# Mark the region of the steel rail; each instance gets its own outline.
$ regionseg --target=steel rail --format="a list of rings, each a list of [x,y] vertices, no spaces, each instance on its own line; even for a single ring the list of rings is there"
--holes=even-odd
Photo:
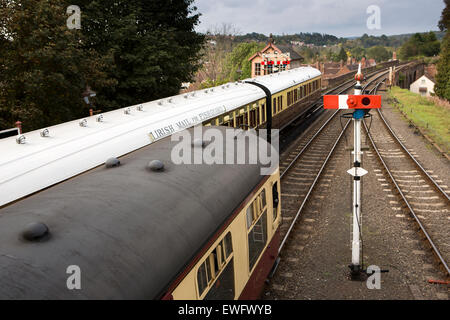
[[[380,160],[402,198],[408,208],[410,213],[412,216],[427,240],[434,253],[445,270],[447,275],[450,276],[450,269],[447,263],[432,239],[430,235],[427,231],[407,199],[388,167],[386,163],[383,159],[375,143],[365,122],[363,122],[367,135],[369,138],[373,147],[377,154]],[[419,163],[399,139],[387,122],[380,110],[377,110],[385,126],[391,134],[391,135],[398,144],[400,144],[403,149],[410,157],[413,161],[428,178],[432,181],[434,186],[450,201],[449,197],[446,193]],[[379,86],[384,81],[380,81],[370,92],[375,92]]]
[[[348,127],[351,120],[348,120],[334,144],[332,148],[328,154],[321,167],[307,193],[304,199],[293,220],[279,247],[278,253],[280,253],[290,234],[302,210],[308,200],[310,195],[321,175],[323,170],[327,164],[329,159],[332,155],[338,143],[340,142],[341,138]]]
[[[419,227],[422,232],[425,236],[433,250],[445,269],[448,275],[450,275],[450,270],[448,265],[435,244],[418,217],[408,201],[405,196],[382,157],[378,150],[365,122],[364,121],[364,126],[367,134],[370,140],[372,145],[384,167],[402,198]]]
[[[335,149],[341,138],[348,126],[351,120],[348,120],[341,132],[339,136],[333,146],[331,150],[328,154],[307,193],[303,200],[301,205],[291,223],[286,234],[285,234],[278,251],[279,255],[284,246],[302,211],[315,185],[320,177],[322,172]],[[280,181],[291,167],[296,163],[298,159],[322,131],[330,122],[340,110],[333,113],[314,135],[310,138],[308,142],[299,152],[286,168],[280,175]],[[381,77],[376,77],[375,79],[370,79],[369,85]],[[349,89],[349,88],[344,89],[338,93],[341,93]],[[382,81],[377,84],[377,88],[381,83]],[[383,71],[383,75],[387,74]]]
[[[312,142],[321,132],[323,128],[325,128],[328,124],[335,116],[339,111],[338,109],[337,111],[332,114],[327,120],[310,139],[308,142],[291,162],[286,168],[280,175],[280,180],[284,175],[291,167],[303,153],[306,149]],[[336,94],[340,94],[350,89],[353,85],[352,83],[352,86],[347,87],[339,92]],[[365,85],[368,85],[380,78],[378,76],[377,78],[373,79],[367,84]],[[312,112],[314,112],[318,109],[319,109],[323,107],[323,102],[317,109]],[[387,73],[383,71],[383,76]],[[335,88],[334,90],[330,90],[332,91],[336,90]]]
[[[402,148],[408,155],[410,158],[415,164],[428,178],[433,184],[436,189],[446,198],[448,202],[450,202],[450,198],[448,194],[443,190],[435,180],[416,159],[399,139],[398,137],[392,129],[385,118],[380,110],[377,110],[380,117],[382,119],[385,126],[387,128],[391,135],[394,139]]]
[[[309,140],[306,145],[302,148],[296,156],[285,169],[280,175],[280,179],[284,178],[283,177],[291,167],[295,164],[298,159],[304,152],[315,139],[329,123],[335,116],[340,110],[336,110],[327,120],[317,131]]]

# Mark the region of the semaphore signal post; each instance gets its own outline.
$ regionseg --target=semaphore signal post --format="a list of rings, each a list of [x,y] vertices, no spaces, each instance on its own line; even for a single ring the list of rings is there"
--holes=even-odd
[[[361,82],[363,78],[360,63],[358,72],[355,76],[356,84],[354,88],[354,95],[330,95],[324,96],[324,109],[353,109],[352,120],[354,124],[354,135],[353,168],[347,171],[353,178],[353,205],[352,232],[353,236],[352,243],[352,261],[350,266],[352,279],[359,279],[362,272],[365,272],[361,263],[360,250],[361,252],[361,230],[362,226],[361,221],[361,177],[368,173],[366,170],[361,167],[361,123],[365,116],[369,113],[371,109],[377,108],[381,108],[381,96],[377,95],[362,95],[362,89]]]

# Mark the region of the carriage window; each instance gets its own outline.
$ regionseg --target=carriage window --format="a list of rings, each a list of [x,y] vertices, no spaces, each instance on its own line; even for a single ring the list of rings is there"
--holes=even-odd
[[[249,270],[251,271],[262,252],[265,246],[267,239],[267,213],[265,210],[252,229],[248,234],[249,254]]]
[[[266,196],[265,189],[263,189],[261,193],[261,197],[262,207],[263,209],[266,205]]]
[[[233,259],[232,255],[233,251],[232,246],[231,233],[229,232],[206,258],[197,271],[197,278],[199,297],[203,295],[209,286],[210,288],[209,292],[206,294],[205,299],[230,299],[234,298],[234,274]],[[231,298],[224,298],[229,296],[231,294]]]
[[[250,205],[247,209],[246,216],[247,224],[247,228],[248,230],[251,226],[253,222],[253,205]]]
[[[199,269],[197,274],[198,284],[200,294],[204,291],[208,284],[208,282],[206,272],[206,265],[204,264],[202,264]]]
[[[247,229],[250,229],[251,227],[261,214],[265,208],[266,206],[266,193],[264,188],[260,193],[253,201],[249,206],[247,209],[246,214],[247,225]]]
[[[272,188],[273,207],[273,220],[274,222],[277,218],[277,214],[278,210],[277,210],[279,202],[278,185],[278,183],[275,183]]]
[[[273,114],[275,114],[277,109],[275,108],[277,107],[276,98],[273,98]]]
[[[230,300],[234,299],[235,294],[234,289],[234,267],[233,260],[232,258],[223,271],[220,275],[217,280],[212,286],[209,291],[206,295],[204,299],[207,300]]]
[[[266,113],[265,104],[262,104],[261,109],[261,121],[262,123],[266,121]]]
[[[225,257],[227,258],[231,255],[232,251],[232,244],[231,237],[231,233],[229,232],[225,237],[224,241],[225,247],[224,245],[225,251]]]

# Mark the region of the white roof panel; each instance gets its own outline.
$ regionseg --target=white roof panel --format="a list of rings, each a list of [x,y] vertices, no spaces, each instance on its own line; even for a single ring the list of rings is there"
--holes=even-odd
[[[109,157],[119,157],[149,144],[154,141],[151,137],[157,140],[187,127],[199,124],[220,114],[227,112],[265,97],[262,90],[250,84],[240,83],[231,83],[215,88],[193,92],[104,113],[102,122],[95,121],[98,115],[86,118],[87,127],[80,126],[81,119],[48,127],[49,137],[41,137],[40,130],[24,133],[26,140],[24,144],[16,143],[16,137],[11,137],[0,140],[0,206],[4,205],[103,164]],[[299,68],[271,76],[264,76],[251,79],[266,86],[275,93],[321,74],[316,68]],[[131,110],[128,115],[125,110]]]

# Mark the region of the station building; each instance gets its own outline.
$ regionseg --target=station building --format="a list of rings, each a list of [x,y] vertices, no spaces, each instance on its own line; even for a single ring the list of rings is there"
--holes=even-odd
[[[251,64],[251,77],[265,75],[284,71],[290,69],[300,67],[303,60],[304,60],[292,47],[283,45],[274,45],[271,34],[268,45],[260,51],[251,56],[248,60]]]

